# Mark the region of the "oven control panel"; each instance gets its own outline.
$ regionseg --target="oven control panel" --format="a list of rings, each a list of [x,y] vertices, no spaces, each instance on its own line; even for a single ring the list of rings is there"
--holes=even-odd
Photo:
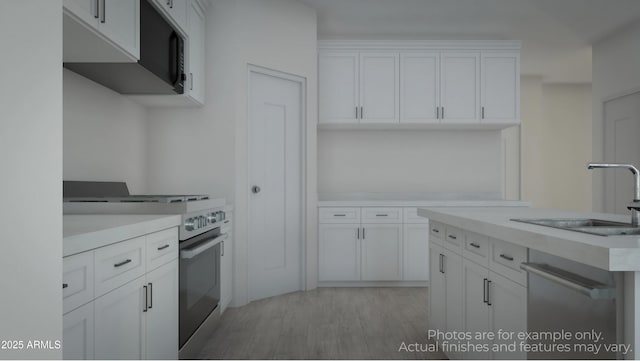
[[[226,216],[225,211],[211,211],[213,212],[208,212],[201,215],[195,216],[185,219],[184,223],[184,227],[188,232],[200,230],[219,222],[225,220]]]

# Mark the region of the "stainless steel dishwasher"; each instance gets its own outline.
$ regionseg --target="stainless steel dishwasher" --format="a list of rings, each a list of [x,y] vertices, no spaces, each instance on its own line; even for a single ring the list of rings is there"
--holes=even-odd
[[[528,272],[528,332],[568,331],[573,335],[577,332],[588,332],[592,330],[603,333],[599,344],[617,344],[616,329],[616,286],[615,273],[606,271],[538,251],[530,250],[529,262],[521,264],[521,268]],[[616,359],[616,352],[606,352],[603,347],[597,354],[575,347],[576,344],[587,344],[594,341],[573,339],[555,342],[569,345],[572,352],[529,352],[528,359]],[[528,343],[536,343],[540,342],[548,346],[553,342],[549,340],[542,341],[536,340]]]

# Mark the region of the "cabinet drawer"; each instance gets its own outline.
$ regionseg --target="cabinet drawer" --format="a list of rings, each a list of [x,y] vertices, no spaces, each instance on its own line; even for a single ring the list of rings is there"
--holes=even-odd
[[[402,208],[396,207],[395,208],[389,207],[363,207],[361,209],[362,219],[362,223],[391,223],[398,224],[402,223]]]
[[[465,232],[462,230],[455,227],[450,226],[446,226],[445,235],[447,236],[443,239],[447,242],[444,243],[452,250],[460,252],[462,248],[462,246],[465,242]]]
[[[438,239],[443,240],[445,236],[445,231],[446,229],[443,223],[435,222],[431,221],[430,223],[429,232],[430,236]]]
[[[146,238],[146,260],[147,264],[146,269],[149,271],[154,269],[178,257],[178,228],[172,228],[147,235]]]
[[[490,240],[492,250],[489,265],[490,269],[516,282],[526,286],[526,272],[520,269],[520,264],[527,261],[528,257],[527,248],[500,240],[491,238]]]
[[[98,297],[113,289],[141,276],[145,273],[145,261],[146,237],[141,237],[125,241],[101,248],[95,251],[95,296]]]
[[[471,232],[466,232],[466,235],[464,243],[462,252],[464,257],[488,268],[489,254],[489,238],[486,236]]]
[[[429,220],[426,218],[422,217],[417,214],[417,208],[404,208],[403,211],[403,223],[422,224],[428,224]]]
[[[319,223],[360,223],[360,208],[329,208],[323,207],[319,209]]]
[[[91,301],[94,297],[94,252],[90,251],[63,258],[63,282],[62,286],[63,290],[63,314],[73,310],[86,303]]]

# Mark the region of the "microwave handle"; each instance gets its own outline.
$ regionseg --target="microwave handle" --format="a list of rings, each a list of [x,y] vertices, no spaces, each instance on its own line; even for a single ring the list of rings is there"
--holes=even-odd
[[[180,76],[179,71],[179,46],[178,35],[174,30],[169,38],[170,44],[170,50],[169,65],[171,82],[174,86],[176,84]]]
[[[186,248],[180,251],[180,258],[185,259],[190,259],[195,257],[228,238],[228,234],[224,234],[209,241],[192,248]]]

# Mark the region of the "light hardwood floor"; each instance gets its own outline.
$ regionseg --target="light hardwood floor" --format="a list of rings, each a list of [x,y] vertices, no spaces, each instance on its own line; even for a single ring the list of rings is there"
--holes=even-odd
[[[227,309],[221,318],[221,323],[201,353],[199,358],[212,359],[445,359],[442,353],[398,352],[402,342],[426,344],[427,314],[427,288],[321,288],[307,292],[296,292],[253,302],[243,307]]]

